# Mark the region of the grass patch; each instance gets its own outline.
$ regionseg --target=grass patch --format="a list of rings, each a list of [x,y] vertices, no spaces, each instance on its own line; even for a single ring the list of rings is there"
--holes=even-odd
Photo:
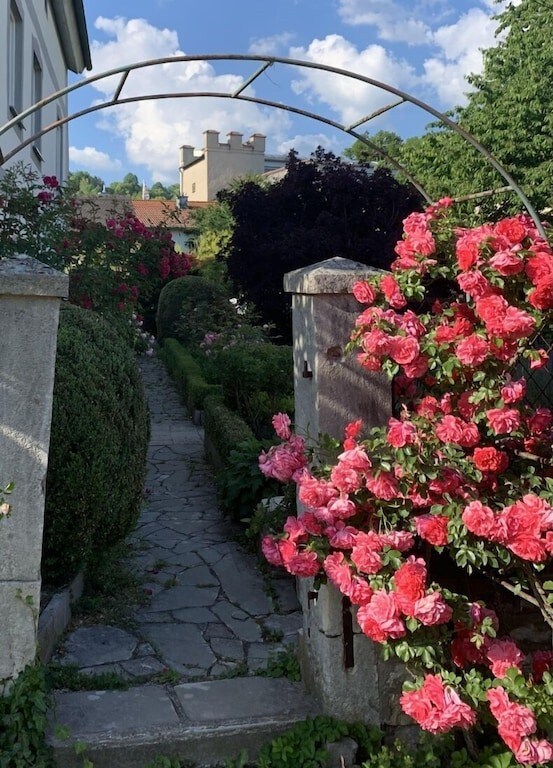
[[[86,573],[84,593],[75,607],[73,627],[91,624],[105,624],[128,629],[136,626],[133,614],[136,609],[148,603],[149,599],[143,588],[143,578],[136,575],[130,567],[128,561],[134,550],[133,546],[126,542],[121,542],[97,558]]]
[[[45,673],[46,683],[49,690],[87,691],[94,690],[127,690],[130,686],[130,682],[114,672],[106,672],[96,675],[91,675],[81,672],[76,665],[69,665],[49,664],[45,669]]]

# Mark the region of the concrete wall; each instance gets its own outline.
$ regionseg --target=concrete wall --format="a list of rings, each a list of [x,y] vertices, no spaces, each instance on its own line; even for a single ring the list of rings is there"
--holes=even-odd
[[[27,0],[3,0],[0,4],[0,126],[13,118],[9,109],[8,98],[8,20],[11,1],[15,3],[22,19],[23,42],[22,71],[20,75],[23,101],[21,108],[26,109],[36,101],[33,86],[33,55],[37,55],[42,71],[42,95],[47,96],[67,85],[67,68],[58,36],[50,3]],[[38,147],[42,161],[31,145],[16,155],[8,165],[23,161],[26,165],[30,164],[35,171],[43,175],[54,175],[61,179],[66,177],[68,170],[68,145],[66,128],[59,128],[42,137]],[[0,148],[5,155],[35,132],[34,115],[23,120],[22,127],[16,127],[0,137]],[[62,99],[43,108],[41,116],[42,126],[48,125],[67,113],[67,99]]]
[[[319,433],[326,433],[343,440],[345,425],[350,421],[362,418],[366,430],[386,423],[391,415],[391,386],[385,376],[364,371],[356,362],[354,355],[345,355],[344,349],[362,307],[351,294],[353,282],[375,271],[364,265],[340,258],[335,258],[286,274],[284,281],[285,290],[292,294],[294,350],[295,422],[297,431],[315,445]],[[407,721],[394,705],[401,686],[403,671],[400,665],[382,661],[379,648],[363,635],[355,618],[355,610],[331,584],[313,592],[312,580],[299,579],[298,588],[304,622],[300,651],[303,678],[317,698],[324,712],[335,717],[381,724],[401,724]]]
[[[12,509],[11,517],[0,520],[0,645],[0,692],[36,656],[36,636],[40,597],[40,578],[46,473],[47,469],[60,297],[67,295],[69,278],[31,258],[22,256],[0,261],[0,424],[0,485],[13,481],[16,488],[9,498]]]
[[[241,134],[233,131],[227,135],[227,142],[219,142],[219,132],[210,130],[204,132],[205,144],[201,158],[194,157],[193,148],[189,146],[181,146],[180,161],[180,191],[182,195],[187,195],[190,201],[210,201],[215,199],[217,192],[227,187],[234,179],[253,174],[256,175],[264,173],[265,145],[265,137],[260,134],[254,134],[243,144]]]

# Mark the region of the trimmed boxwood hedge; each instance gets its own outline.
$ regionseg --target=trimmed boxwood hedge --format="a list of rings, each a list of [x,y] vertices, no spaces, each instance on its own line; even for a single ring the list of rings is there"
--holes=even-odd
[[[65,305],[60,312],[49,461],[46,488],[42,578],[46,583],[60,584],[68,581],[99,552],[106,549],[126,536],[135,525],[141,505],[149,431],[149,413],[135,356],[119,334],[102,317],[91,311]]]
[[[222,469],[235,446],[244,441],[255,441],[255,437],[252,431],[243,419],[236,413],[230,410],[222,401],[220,397],[211,395],[204,400],[204,427],[206,439],[206,453],[216,469]]]
[[[186,346],[197,346],[203,339],[206,332],[219,330],[235,320],[235,313],[229,302],[229,296],[222,286],[199,276],[189,275],[170,281],[160,292],[157,314],[157,337],[159,342],[171,337],[175,338]]]
[[[204,378],[200,368],[196,361],[179,342],[174,339],[166,339],[163,348],[163,357],[175,384],[190,414],[196,409],[203,409],[206,396],[222,394],[220,385],[209,384]]]

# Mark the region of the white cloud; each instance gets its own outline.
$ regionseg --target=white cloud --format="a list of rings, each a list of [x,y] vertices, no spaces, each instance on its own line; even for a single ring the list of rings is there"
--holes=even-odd
[[[229,131],[240,131],[247,137],[256,132],[267,134],[268,144],[275,145],[285,137],[290,121],[283,113],[236,100],[195,97],[171,100],[143,101],[114,107],[103,113],[99,125],[103,129],[108,128],[123,139],[127,156],[130,162],[148,168],[153,178],[166,182],[175,181],[178,176],[178,147],[183,144],[191,144],[197,147],[203,147],[203,131],[210,129],[219,130],[223,138]],[[94,67],[91,75],[140,61],[183,55],[175,30],[157,28],[144,19],[131,19],[98,17],[94,26],[108,37],[107,41],[94,40],[90,47]],[[208,61],[168,63],[131,72],[121,94],[121,98],[150,94],[213,92],[230,93],[242,83],[242,77],[235,74],[219,74]],[[118,75],[95,83],[94,88],[110,99],[120,79]]]
[[[300,158],[307,158],[316,150],[318,146],[322,146],[326,151],[331,151],[339,154],[341,146],[336,137],[332,137],[322,133],[316,134],[298,134],[292,138],[285,140],[278,145],[278,154],[285,155],[289,153],[292,149],[296,150]]]
[[[282,52],[285,47],[289,45],[295,36],[295,34],[290,32],[284,32],[267,37],[266,37],[253,40],[249,47],[249,53],[260,55],[277,55]]]
[[[432,35],[432,41],[437,50],[435,54],[424,61],[425,84],[435,92],[442,103],[447,107],[464,103],[466,99],[465,94],[470,91],[470,86],[465,78],[469,74],[480,74],[483,66],[482,49],[491,47],[496,43],[495,32],[498,24],[482,9],[472,8],[453,24],[438,28]]]
[[[314,39],[307,48],[298,47],[291,49],[290,55],[294,58],[315,62],[319,62],[356,73],[393,86],[403,90],[408,90],[417,84],[417,78],[413,67],[405,61],[397,59],[381,45],[370,45],[362,50],[358,50],[355,45],[339,35],[328,35],[322,40]],[[303,94],[306,98],[326,104],[336,113],[344,124],[348,125],[379,108],[398,99],[394,95],[370,85],[347,77],[313,69],[302,70],[301,78],[294,81],[292,87],[297,94]]]
[[[80,148],[69,146],[69,158],[72,168],[76,166],[96,170],[110,170],[122,168],[120,160],[111,158],[108,154],[93,147],[87,146]]]
[[[442,16],[438,6],[443,6],[444,0],[422,0],[418,3],[412,4],[407,10],[401,0],[339,0],[339,14],[344,23],[354,26],[368,25],[376,27],[377,33],[380,39],[385,41],[402,42],[412,45],[427,43],[430,32],[430,26],[425,17],[428,15],[428,6],[431,6],[431,17],[434,22]]]

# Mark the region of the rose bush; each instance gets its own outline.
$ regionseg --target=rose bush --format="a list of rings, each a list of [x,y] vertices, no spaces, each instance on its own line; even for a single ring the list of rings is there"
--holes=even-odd
[[[537,764],[553,760],[553,652],[520,646],[500,628],[500,617],[477,596],[486,581],[526,600],[553,629],[551,562],[553,550],[552,412],[525,400],[526,380],[511,373],[521,362],[529,370],[545,366],[549,355],[533,341],[547,329],[553,307],[553,250],[525,214],[467,230],[458,223],[450,199],[407,217],[391,271],[356,284],[352,292],[365,307],[357,320],[351,341],[361,367],[383,372],[395,381],[396,411],[386,428],[376,428],[363,437],[361,421],[349,424],[335,460],[323,467],[319,458],[308,466],[299,437],[292,434],[282,415],[273,422],[283,443],[260,457],[261,471],[280,480],[296,481],[303,512],[287,521],[283,532],[265,537],[261,545],[268,561],[298,575],[330,580],[355,607],[362,632],[404,661],[415,679],[405,684],[400,706],[427,731],[440,734],[456,727],[470,732],[469,746],[498,734],[520,763]],[[457,591],[462,568],[472,575],[470,598]]]
[[[131,213],[115,215],[104,224],[94,220],[94,206],[90,205],[85,218],[77,201],[67,195],[65,188],[52,176],[41,177],[20,164],[6,170],[0,182],[0,253],[4,256],[24,253],[68,274],[70,278],[70,301],[84,308],[97,310],[122,320],[125,326],[134,314],[145,315],[151,329],[160,290],[169,280],[187,274],[192,264],[189,254],[177,253],[169,230],[164,227],[147,227]]]

